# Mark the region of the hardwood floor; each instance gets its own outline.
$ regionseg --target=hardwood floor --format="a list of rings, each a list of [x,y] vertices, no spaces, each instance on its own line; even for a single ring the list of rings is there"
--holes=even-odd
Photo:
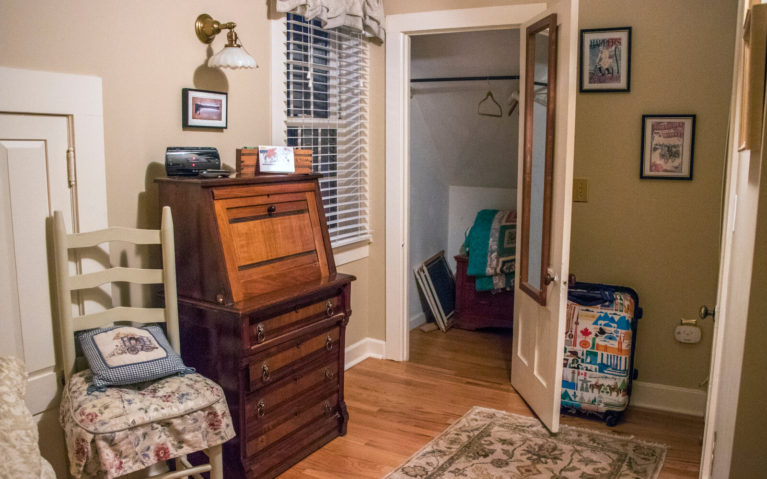
[[[350,417],[347,435],[336,439],[281,475],[281,479],[304,478],[367,478],[380,479],[403,462],[475,405],[503,410],[522,415],[532,416],[531,411],[509,384],[511,345],[511,334],[500,332],[472,332],[454,329],[445,334],[438,331],[424,333],[416,329],[411,334],[411,361],[406,363],[369,359],[348,370],[345,379],[345,395]],[[660,478],[697,478],[704,422],[701,418],[668,414],[630,407],[617,427],[609,428],[596,419],[563,416],[562,423],[620,434],[633,435],[644,440],[668,445],[669,449]]]

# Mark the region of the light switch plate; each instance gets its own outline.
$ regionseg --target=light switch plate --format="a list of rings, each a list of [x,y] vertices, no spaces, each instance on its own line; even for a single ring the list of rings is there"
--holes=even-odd
[[[588,180],[584,178],[574,178],[573,183],[573,202],[588,202]]]

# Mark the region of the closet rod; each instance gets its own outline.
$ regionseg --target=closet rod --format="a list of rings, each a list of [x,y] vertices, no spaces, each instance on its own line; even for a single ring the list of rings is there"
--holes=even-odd
[[[520,78],[519,75],[506,75],[504,76],[484,76],[462,77],[453,77],[431,78],[416,78],[410,80],[414,83],[419,82],[442,82],[465,81],[476,81],[499,80],[517,80]]]
[[[499,76],[485,76],[463,77],[444,77],[422,78],[412,78],[410,83],[433,82],[445,82],[468,81],[478,81],[501,80],[516,80],[520,79],[519,75],[501,75]],[[547,86],[546,82],[534,81],[535,85],[542,86]]]

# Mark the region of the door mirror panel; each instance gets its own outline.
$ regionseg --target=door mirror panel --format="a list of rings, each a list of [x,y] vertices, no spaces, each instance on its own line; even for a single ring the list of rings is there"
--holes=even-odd
[[[554,147],[556,73],[557,55],[557,14],[551,14],[525,29],[526,47],[523,178],[521,226],[520,289],[545,307],[547,287],[546,275],[549,264]]]

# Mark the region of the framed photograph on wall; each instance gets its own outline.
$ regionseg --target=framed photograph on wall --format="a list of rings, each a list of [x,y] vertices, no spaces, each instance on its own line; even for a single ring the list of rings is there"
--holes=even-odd
[[[182,127],[214,128],[223,129],[227,128],[228,109],[227,100],[227,93],[221,92],[184,88],[182,91]]]
[[[606,29],[584,29],[580,31],[580,92],[630,92],[631,27],[621,27]]]
[[[642,115],[642,147],[640,171],[640,178],[674,179],[679,180],[691,180],[692,176],[694,145],[695,115]]]

